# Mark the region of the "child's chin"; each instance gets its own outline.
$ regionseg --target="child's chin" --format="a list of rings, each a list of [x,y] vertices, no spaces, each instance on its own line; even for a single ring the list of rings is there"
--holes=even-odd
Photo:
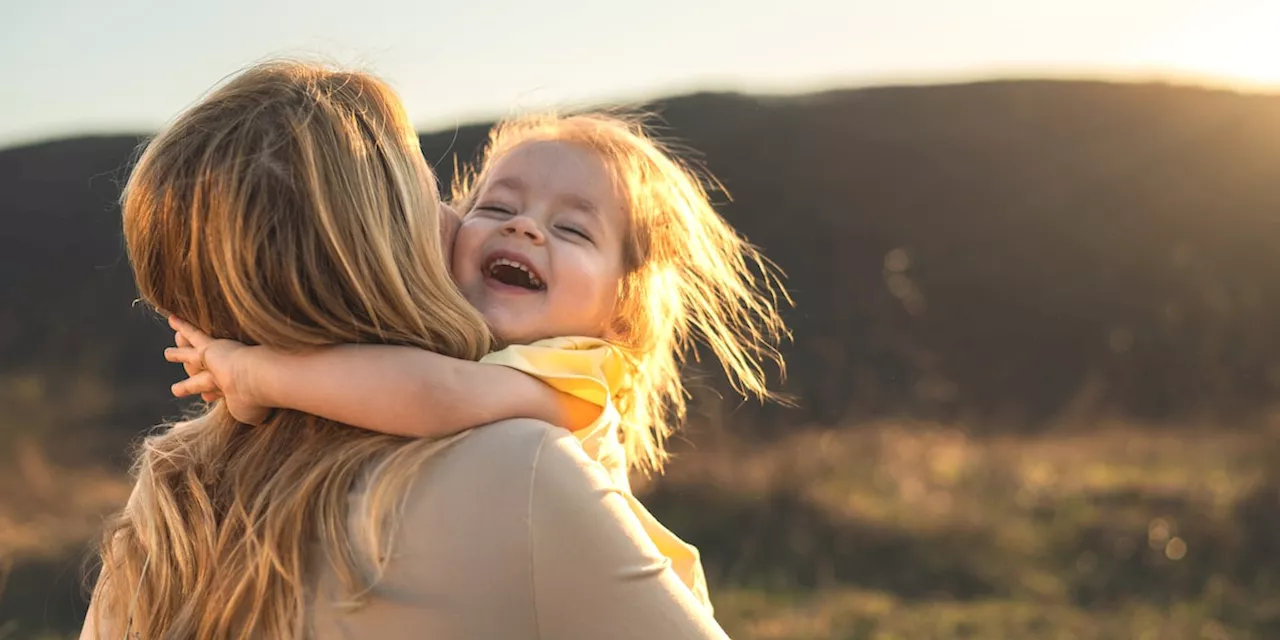
[[[526,322],[513,321],[507,318],[487,318],[491,329],[497,338],[506,344],[526,344],[537,340],[541,338],[537,330]]]

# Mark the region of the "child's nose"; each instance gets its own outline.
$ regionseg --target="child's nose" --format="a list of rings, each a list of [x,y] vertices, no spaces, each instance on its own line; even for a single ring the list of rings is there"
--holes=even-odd
[[[521,235],[536,243],[541,242],[544,236],[541,228],[539,224],[528,216],[518,215],[511,218],[507,221],[502,230],[507,235]]]

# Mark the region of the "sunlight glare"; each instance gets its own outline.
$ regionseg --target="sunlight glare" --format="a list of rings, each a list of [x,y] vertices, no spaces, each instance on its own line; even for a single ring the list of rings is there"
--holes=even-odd
[[[1253,89],[1280,89],[1280,3],[1273,0],[1261,0],[1249,6],[1236,10],[1202,14],[1200,19],[1189,24],[1174,48],[1174,59],[1169,61],[1179,68],[1194,75],[1207,77]]]

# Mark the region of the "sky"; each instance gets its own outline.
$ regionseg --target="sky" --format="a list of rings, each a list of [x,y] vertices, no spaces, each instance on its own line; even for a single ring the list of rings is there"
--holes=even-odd
[[[153,131],[222,80],[251,63],[275,57],[307,57],[359,68],[383,76],[399,91],[421,131],[443,129],[526,110],[634,101],[705,90],[759,93],[787,93],[884,84],[950,82],[1019,77],[1056,77],[1178,81],[1250,91],[1280,91],[1280,0],[654,0],[626,3],[609,0],[305,0],[112,0],[45,0],[39,3],[5,0],[0,12],[0,71],[9,79],[0,108],[0,147],[81,134]]]

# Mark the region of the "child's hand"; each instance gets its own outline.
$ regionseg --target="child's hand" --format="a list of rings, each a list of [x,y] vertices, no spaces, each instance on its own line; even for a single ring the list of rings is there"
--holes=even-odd
[[[207,401],[224,398],[231,415],[240,422],[253,425],[262,423],[269,413],[269,408],[259,403],[252,393],[252,385],[247,383],[245,372],[245,357],[251,347],[230,339],[214,339],[199,329],[175,316],[171,316],[168,323],[175,331],[176,346],[165,349],[165,359],[171,362],[182,363],[189,378],[172,385],[171,391],[177,398],[198,394]]]
[[[203,364],[197,362],[193,363],[183,362],[183,367],[189,379],[204,370]],[[180,332],[175,331],[174,336],[175,345],[180,348],[192,347],[190,341]],[[223,396],[220,391],[214,391],[201,393],[201,399],[210,404]]]

